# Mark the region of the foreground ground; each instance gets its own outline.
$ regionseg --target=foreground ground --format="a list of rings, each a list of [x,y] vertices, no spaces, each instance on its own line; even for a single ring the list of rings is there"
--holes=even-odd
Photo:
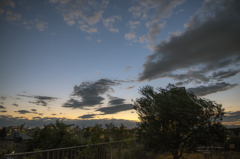
[[[182,157],[180,158],[183,159],[204,159],[204,157],[202,153],[195,153],[187,154],[189,153],[184,153]],[[166,153],[161,155],[160,155],[156,158],[159,159],[172,159],[173,157],[171,153]],[[240,152],[234,152],[232,158],[230,159],[238,159],[240,158],[239,155],[240,157]],[[210,157],[212,159],[219,159],[219,157],[218,155],[217,157],[215,152],[212,156],[212,158]],[[224,159],[223,155],[222,157],[221,155],[220,159]]]

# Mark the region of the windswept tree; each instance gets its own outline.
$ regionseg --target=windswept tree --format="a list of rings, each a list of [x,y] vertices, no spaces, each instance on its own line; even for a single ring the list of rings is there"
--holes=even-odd
[[[146,86],[141,88],[140,93],[144,97],[137,98],[134,102],[134,108],[138,114],[141,121],[138,125],[138,130],[137,135],[147,150],[152,150],[156,152],[171,152],[173,155],[173,159],[179,159],[182,155],[184,149],[193,149],[201,145],[213,145],[218,142],[222,142],[226,138],[225,133],[225,127],[220,123],[224,114],[224,110],[221,105],[206,99],[198,98],[191,91],[186,91],[184,87],[179,88],[169,84],[166,89],[158,88],[156,92],[152,86]]]

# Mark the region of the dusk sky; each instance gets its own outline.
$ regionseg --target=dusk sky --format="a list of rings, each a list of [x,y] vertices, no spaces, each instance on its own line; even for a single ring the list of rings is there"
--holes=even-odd
[[[133,100],[142,96],[137,92],[141,87],[148,85],[165,88],[170,83],[194,92],[200,98],[206,98],[222,105],[226,114],[223,123],[229,127],[239,127],[240,121],[240,0],[234,0],[119,0],[0,0],[0,127],[7,126],[15,126],[25,123],[27,127],[41,126],[62,118],[66,123],[79,125],[92,126],[96,123],[103,124],[113,122],[117,127],[121,123],[130,128],[135,127],[138,120],[138,115],[132,108]]]

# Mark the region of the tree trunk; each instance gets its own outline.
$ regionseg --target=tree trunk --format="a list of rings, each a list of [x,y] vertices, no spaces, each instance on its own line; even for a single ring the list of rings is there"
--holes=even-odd
[[[181,155],[178,155],[178,151],[175,151],[171,154],[173,154],[173,159],[180,159]]]

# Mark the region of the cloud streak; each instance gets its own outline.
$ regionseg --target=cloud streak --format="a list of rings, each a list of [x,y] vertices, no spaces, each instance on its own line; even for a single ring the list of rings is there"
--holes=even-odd
[[[78,86],[76,85],[75,84],[73,93],[71,95],[82,99],[80,100],[71,98],[65,103],[64,103],[62,107],[75,109],[77,108],[81,109],[85,109],[88,107],[94,107],[94,106],[103,104],[103,100],[106,99],[101,96],[102,95],[106,94],[105,93],[114,91],[112,87],[113,86],[121,85],[119,84],[123,81],[116,80],[112,80],[105,78],[101,79],[100,79],[94,82],[86,81],[87,82],[83,82]]]
[[[59,99],[59,98],[47,96],[33,96],[25,95],[17,94],[17,96],[27,97],[28,98],[33,98],[37,100],[35,101],[29,101],[29,103],[36,104],[37,105],[48,106],[49,102],[53,101],[57,99]]]
[[[233,88],[239,85],[237,84],[231,84],[223,82],[220,83],[210,84],[207,86],[201,86],[194,88],[188,88],[188,90],[193,92],[195,95],[200,96],[204,96],[210,94],[219,92],[228,90]]]

